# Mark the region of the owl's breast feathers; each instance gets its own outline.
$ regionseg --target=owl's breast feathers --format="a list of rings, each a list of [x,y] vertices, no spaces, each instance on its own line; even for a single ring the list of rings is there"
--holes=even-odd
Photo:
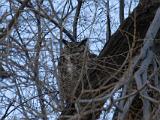
[[[86,72],[87,74],[88,70],[93,69],[93,67],[95,64],[95,60],[96,56],[95,54],[91,54],[87,48],[86,50],[86,46],[83,42],[81,43],[73,43],[67,42],[64,47],[62,53],[60,57],[60,60],[58,64],[59,80],[59,88],[61,99],[65,101],[73,101],[74,98],[75,100],[75,92],[76,86],[84,80],[85,80]]]

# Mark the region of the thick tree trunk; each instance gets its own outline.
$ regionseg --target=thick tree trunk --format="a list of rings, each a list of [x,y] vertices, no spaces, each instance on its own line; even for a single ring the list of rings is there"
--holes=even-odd
[[[120,119],[117,117],[119,113],[127,112],[125,116],[128,116],[124,118],[127,120],[131,118],[132,120],[143,119],[143,102],[140,96],[137,92],[129,97],[123,102],[114,102],[113,98],[114,94],[118,89],[122,88],[121,96],[125,97],[124,96],[131,93],[135,90],[137,90],[136,82],[129,82],[124,80],[128,79],[131,75],[125,71],[131,67],[132,68],[130,61],[133,61],[136,55],[140,53],[140,49],[143,45],[143,40],[150,25],[154,17],[158,7],[160,6],[160,2],[157,0],[141,0],[138,6],[134,10],[132,14],[126,19],[116,32],[112,35],[110,40],[105,46],[97,59],[97,66],[95,70],[90,73],[89,78],[89,82],[91,87],[85,87],[90,92],[84,92],[82,96],[75,105],[68,107],[64,110],[60,116],[60,120],[66,120],[69,116],[74,116],[70,118],[77,120],[78,118],[82,120],[93,120],[99,118],[101,112],[104,104],[107,99],[110,98],[111,102],[107,110],[109,110],[113,105],[117,108],[113,119],[115,120]],[[81,111],[77,114],[77,105],[83,106]],[[159,49],[159,42],[155,46],[159,55]],[[157,34],[156,38],[160,38],[160,29]],[[127,111],[123,110],[123,107],[128,107]],[[138,68],[136,65],[136,69],[129,70],[133,72]],[[133,89],[127,89],[131,87]],[[149,93],[152,94],[154,93]]]

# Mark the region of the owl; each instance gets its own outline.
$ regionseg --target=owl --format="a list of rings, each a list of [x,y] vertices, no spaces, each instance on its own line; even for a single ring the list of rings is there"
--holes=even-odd
[[[91,54],[90,55],[89,49],[87,45],[87,39],[85,39],[80,42],[69,42],[65,40],[62,41],[64,45],[64,47],[62,50],[59,63],[58,65],[59,77],[58,83],[60,94],[61,99],[67,103],[74,103],[72,102],[76,99],[75,92],[77,91],[75,91],[79,84],[83,82],[84,76],[86,76],[86,74],[88,70],[88,66]]]

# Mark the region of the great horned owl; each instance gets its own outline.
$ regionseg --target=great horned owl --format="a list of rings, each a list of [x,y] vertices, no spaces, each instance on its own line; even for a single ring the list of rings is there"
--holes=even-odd
[[[68,103],[72,103],[75,98],[75,90],[78,84],[83,80],[88,68],[87,69],[88,65],[89,61],[88,61],[91,55],[88,48],[87,43],[86,45],[87,39],[85,39],[80,42],[68,42],[65,40],[61,41],[64,43],[64,48],[63,48],[59,63],[58,67],[59,75],[59,81],[58,79],[60,95],[62,100],[67,102]]]

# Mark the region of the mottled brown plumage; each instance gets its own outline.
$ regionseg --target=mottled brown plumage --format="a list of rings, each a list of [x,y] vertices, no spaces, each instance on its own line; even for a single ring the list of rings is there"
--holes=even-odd
[[[90,62],[90,57],[91,55],[88,48],[87,43],[86,45],[87,39],[85,39],[80,42],[68,42],[64,40],[63,39],[64,46],[60,59],[58,67],[59,74],[59,78],[58,83],[60,94],[62,100],[68,102],[66,103],[71,103],[76,99],[75,95],[75,91],[78,84],[83,82],[84,78],[84,76],[86,76]]]

